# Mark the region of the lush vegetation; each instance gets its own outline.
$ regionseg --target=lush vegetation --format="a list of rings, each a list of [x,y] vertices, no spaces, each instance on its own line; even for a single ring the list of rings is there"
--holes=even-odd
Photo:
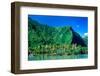
[[[40,23],[36,21],[31,19],[32,18],[28,18],[28,53],[30,57],[30,55],[34,56],[34,60],[43,60],[48,59],[47,56],[70,56],[75,55],[86,54],[88,53],[87,49],[88,51],[87,46],[87,39],[88,38],[84,39],[76,32],[72,29],[73,28],[69,26],[59,27],[52,27],[48,25],[42,24],[40,24]],[[35,57],[37,56],[41,56],[41,57],[37,59]],[[44,57],[42,56],[46,56],[46,58]],[[55,59],[57,58],[53,58],[51,59]],[[59,57],[58,59],[60,59]]]

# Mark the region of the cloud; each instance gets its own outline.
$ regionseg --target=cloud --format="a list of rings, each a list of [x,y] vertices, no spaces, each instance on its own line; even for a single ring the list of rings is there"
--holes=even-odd
[[[88,36],[88,33],[84,33],[84,36]]]

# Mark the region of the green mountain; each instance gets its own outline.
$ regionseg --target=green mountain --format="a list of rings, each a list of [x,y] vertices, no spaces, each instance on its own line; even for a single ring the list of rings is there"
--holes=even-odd
[[[85,44],[89,45],[88,44],[88,36],[84,36],[83,38],[85,42]]]
[[[54,27],[44,24],[42,24],[37,21],[33,20],[30,18],[28,18],[28,46],[30,47],[34,47],[40,45],[54,45],[55,43],[55,45],[70,44],[75,44],[83,46],[87,46],[85,42],[81,36],[76,32],[74,31],[72,27],[68,26],[60,27]]]

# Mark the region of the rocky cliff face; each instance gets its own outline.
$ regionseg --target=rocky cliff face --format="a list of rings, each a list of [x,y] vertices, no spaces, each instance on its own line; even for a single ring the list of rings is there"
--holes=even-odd
[[[72,33],[73,35],[72,42],[70,43],[79,45],[83,46],[87,46],[87,45],[82,37],[76,32],[71,28]]]

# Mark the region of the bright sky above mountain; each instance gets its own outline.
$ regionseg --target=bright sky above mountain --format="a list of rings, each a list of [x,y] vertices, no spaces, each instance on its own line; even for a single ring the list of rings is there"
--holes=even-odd
[[[77,32],[82,36],[86,33],[88,33],[88,17],[82,17],[68,16],[58,16],[44,15],[28,15],[28,17],[30,17],[32,19],[37,21],[42,24],[46,24],[50,26],[54,26],[57,27],[60,26],[58,27],[63,26],[70,26]]]

